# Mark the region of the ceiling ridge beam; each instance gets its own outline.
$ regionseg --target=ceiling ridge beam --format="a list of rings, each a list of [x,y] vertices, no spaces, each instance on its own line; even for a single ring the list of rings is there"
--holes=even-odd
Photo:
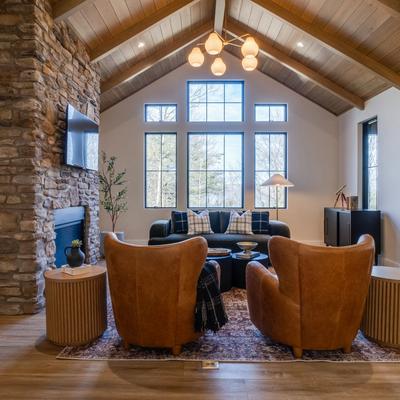
[[[56,3],[53,3],[52,6],[53,17],[54,21],[59,22],[66,19],[73,14],[77,12],[85,6],[93,2],[93,0],[61,0]]]
[[[206,23],[195,29],[190,32],[181,34],[178,39],[167,46],[164,46],[154,52],[147,57],[139,61],[124,71],[115,73],[108,79],[101,84],[101,92],[104,93],[141,74],[159,62],[165,59],[194,42],[213,30],[213,20]]]
[[[90,58],[92,62],[98,62],[130,40],[153,27],[173,14],[200,1],[201,0],[176,0],[161,8],[155,12],[134,24],[116,35],[112,35],[92,50],[90,52]]]
[[[324,31],[315,25],[308,22],[287,10],[271,0],[250,0],[254,3],[258,5],[284,22],[289,24],[294,28],[310,36],[326,47],[363,67],[369,70],[376,75],[383,79],[387,83],[400,89],[400,75],[388,67],[359,50],[350,45],[344,40],[335,35],[330,34]]]
[[[226,4],[225,0],[215,0],[215,4],[214,23],[214,31],[221,35],[223,30],[224,19],[225,15],[225,10]]]
[[[322,75],[318,72],[312,69],[278,49],[269,43],[258,34],[253,31],[250,32],[248,27],[231,18],[227,18],[224,30],[235,37],[239,37],[249,32],[256,40],[259,46],[259,51],[268,57],[278,62],[289,69],[300,75],[305,77],[324,89],[348,103],[362,110],[365,106],[365,103],[363,99]]]

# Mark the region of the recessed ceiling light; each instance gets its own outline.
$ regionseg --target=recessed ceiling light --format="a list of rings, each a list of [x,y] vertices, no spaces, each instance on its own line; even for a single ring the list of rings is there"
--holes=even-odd
[[[300,41],[298,42],[297,43],[297,47],[302,48],[304,48],[304,43]]]
[[[139,42],[138,44],[138,48],[143,48],[145,46],[144,42]]]

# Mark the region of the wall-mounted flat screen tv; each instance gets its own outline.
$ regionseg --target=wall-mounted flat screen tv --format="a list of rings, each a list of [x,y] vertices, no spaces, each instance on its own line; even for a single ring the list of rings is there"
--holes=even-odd
[[[80,168],[94,170],[98,170],[99,126],[93,121],[83,114],[78,111],[72,106],[68,104],[67,111],[67,130],[65,143],[64,156],[65,164]]]

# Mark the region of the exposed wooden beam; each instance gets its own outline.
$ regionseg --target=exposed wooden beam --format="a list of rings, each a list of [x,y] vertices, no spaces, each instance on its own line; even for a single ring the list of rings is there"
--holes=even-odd
[[[64,20],[84,7],[84,6],[93,2],[93,0],[61,0],[56,3],[53,3],[52,9],[53,11],[53,19],[57,22]]]
[[[330,34],[322,30],[315,24],[311,24],[300,17],[290,12],[286,9],[280,6],[272,0],[250,0],[254,3],[259,5],[267,11],[293,27],[309,35],[322,44],[330,49],[363,67],[368,69],[376,75],[385,80],[387,83],[400,89],[400,75],[380,62],[375,60],[361,51],[355,48],[338,36]]]
[[[400,1],[398,0],[376,0],[378,3],[385,7],[386,10],[393,16],[400,18]]]
[[[101,92],[103,93],[141,74],[159,62],[175,53],[196,41],[213,30],[213,22],[210,21],[188,33],[183,34],[168,46],[164,47],[138,62],[124,71],[116,73],[110,78],[101,84]]]
[[[215,3],[214,27],[214,31],[215,31],[221,35],[223,30],[223,26],[225,13],[225,9],[226,3],[225,5],[225,0],[216,0]]]
[[[296,60],[280,50],[274,47],[259,35],[253,31],[249,32],[249,28],[230,18],[228,18],[224,28],[226,32],[235,37],[239,37],[247,33],[251,33],[259,45],[260,52],[268,57],[273,59],[283,65],[287,68],[305,77],[326,90],[350,104],[360,109],[364,109],[364,100],[360,97],[354,94],[325,77],[316,71],[308,67],[302,63]]]
[[[106,39],[102,41],[100,45],[93,49],[90,53],[91,61],[96,62],[107,56],[109,54],[117,49],[125,43],[145,31],[151,28],[176,12],[179,11],[200,1],[201,0],[176,0],[161,8],[147,17],[119,33],[115,35],[111,35]]]

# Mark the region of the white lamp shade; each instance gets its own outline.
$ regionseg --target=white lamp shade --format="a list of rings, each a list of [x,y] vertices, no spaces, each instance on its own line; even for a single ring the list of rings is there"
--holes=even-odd
[[[214,75],[219,76],[223,75],[224,74],[226,70],[226,66],[222,59],[219,57],[217,57],[214,61],[211,66],[211,70]]]
[[[246,56],[248,57],[244,57],[242,61],[242,66],[245,71],[253,71],[257,66],[258,62],[256,57],[252,56]]]
[[[190,53],[188,57],[188,60],[191,66],[196,67],[200,67],[204,62],[204,56],[199,47],[194,47]]]
[[[222,50],[223,46],[223,42],[215,32],[212,32],[207,39],[205,43],[205,48],[208,54],[212,55],[216,55],[220,53]]]
[[[280,174],[274,174],[267,180],[263,183],[262,182],[261,186],[273,186],[288,187],[292,187],[295,185]]]
[[[259,49],[259,48],[256,42],[253,37],[249,36],[250,37],[247,37],[245,41],[241,47],[241,51],[243,56],[246,57],[250,56],[255,57],[257,56]]]

